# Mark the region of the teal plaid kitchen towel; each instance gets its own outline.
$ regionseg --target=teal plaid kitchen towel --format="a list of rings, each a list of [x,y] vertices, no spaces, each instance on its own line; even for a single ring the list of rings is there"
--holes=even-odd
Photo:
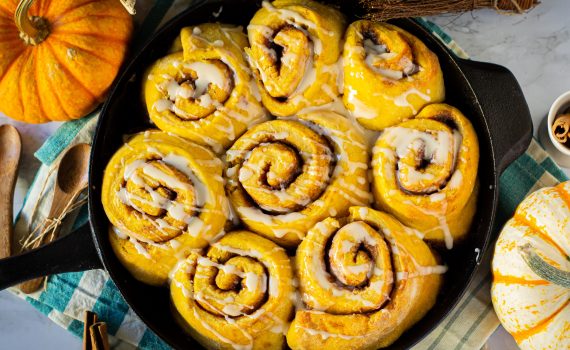
[[[166,345],[140,321],[123,299],[105,271],[98,270],[63,274],[49,277],[46,289],[29,296],[22,295],[16,290],[12,291],[25,299],[55,322],[81,338],[83,330],[83,311],[92,310],[98,314],[101,320],[107,322],[112,347],[118,349],[138,347],[142,349],[168,349]],[[482,258],[482,268],[465,296],[440,326],[413,349],[458,349],[479,350],[499,324],[493,311],[490,299],[490,281],[489,256]],[[22,236],[47,214],[54,178],[53,170],[63,152],[69,147],[80,142],[90,142],[96,125],[97,112],[83,119],[66,123],[37,151],[36,156],[42,163],[16,223],[16,234]],[[567,178],[534,140],[528,151],[507,169],[501,178],[499,218],[505,219],[512,215],[517,205],[529,193],[541,187],[553,185]],[[146,10],[139,32],[149,34],[160,24],[184,8],[192,0],[161,0],[154,5],[152,11]],[[466,53],[446,34],[434,24],[422,19],[417,20],[429,29],[460,57],[467,57]],[[70,226],[77,226],[85,222],[87,218],[84,210]],[[30,216],[35,208],[40,215]]]

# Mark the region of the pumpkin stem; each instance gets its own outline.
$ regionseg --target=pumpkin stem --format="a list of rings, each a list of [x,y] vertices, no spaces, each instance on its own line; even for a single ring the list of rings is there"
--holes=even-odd
[[[570,271],[563,271],[553,266],[548,263],[536,253],[536,249],[529,242],[524,245],[519,247],[519,250],[523,259],[532,271],[540,277],[547,281],[566,288],[570,289]]]
[[[35,0],[20,0],[14,16],[15,22],[20,32],[20,36],[25,43],[29,45],[37,45],[47,38],[49,34],[49,24],[45,18],[34,16],[28,16],[29,9]]]

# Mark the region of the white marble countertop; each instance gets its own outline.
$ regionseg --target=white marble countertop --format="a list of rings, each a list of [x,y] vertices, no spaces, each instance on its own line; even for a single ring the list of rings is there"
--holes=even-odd
[[[549,0],[542,3],[535,9],[525,15],[513,16],[501,15],[492,10],[482,10],[461,15],[448,15],[429,18],[441,26],[476,60],[498,63],[510,69],[517,78],[522,87],[532,114],[535,130],[557,96],[570,89],[570,26],[568,19],[570,4],[567,0]],[[6,292],[0,292],[0,335],[3,347],[15,350],[37,347],[44,349],[81,349],[81,341],[54,324],[28,304]],[[59,125],[55,123],[38,126],[15,123],[0,114],[0,124],[9,123],[16,125],[23,136],[23,158],[21,162],[21,177],[17,184],[15,208],[18,208],[39,164],[33,154],[43,142]],[[489,350],[508,350],[517,348],[512,339],[501,327],[489,341]],[[570,170],[565,171],[570,175]]]

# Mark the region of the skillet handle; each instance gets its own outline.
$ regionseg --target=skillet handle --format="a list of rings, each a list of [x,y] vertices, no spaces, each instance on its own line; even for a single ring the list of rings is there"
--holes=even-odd
[[[86,270],[103,268],[91,235],[89,224],[85,224],[73,232],[47,245],[23,254],[0,260],[0,290],[2,290],[27,280],[43,276],[67,272],[86,271]]]
[[[461,59],[457,59],[457,63],[463,72],[476,95],[484,115],[486,115],[494,151],[495,166],[499,175],[517,158],[524,153],[530,144],[532,138],[533,126],[530,112],[522,91],[515,77],[507,68],[495,64],[479,62]]]

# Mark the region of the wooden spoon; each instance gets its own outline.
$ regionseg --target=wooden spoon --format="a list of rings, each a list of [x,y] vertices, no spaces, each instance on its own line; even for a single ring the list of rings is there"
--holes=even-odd
[[[51,208],[48,217],[52,219],[59,218],[64,211],[67,205],[75,200],[83,190],[87,187],[90,149],[90,145],[81,143],[71,147],[63,156],[58,166],[57,176]],[[45,277],[40,277],[20,284],[20,290],[25,293],[32,293],[38,290],[43,283]],[[41,239],[36,242],[33,247],[34,249],[42,245],[50,242],[56,239],[61,225],[57,225],[52,231],[51,234],[47,234]]]
[[[0,128],[0,259],[11,256],[11,248],[13,233],[13,196],[17,177],[17,173],[21,152],[21,141],[20,136],[16,128],[11,125],[2,125]]]

